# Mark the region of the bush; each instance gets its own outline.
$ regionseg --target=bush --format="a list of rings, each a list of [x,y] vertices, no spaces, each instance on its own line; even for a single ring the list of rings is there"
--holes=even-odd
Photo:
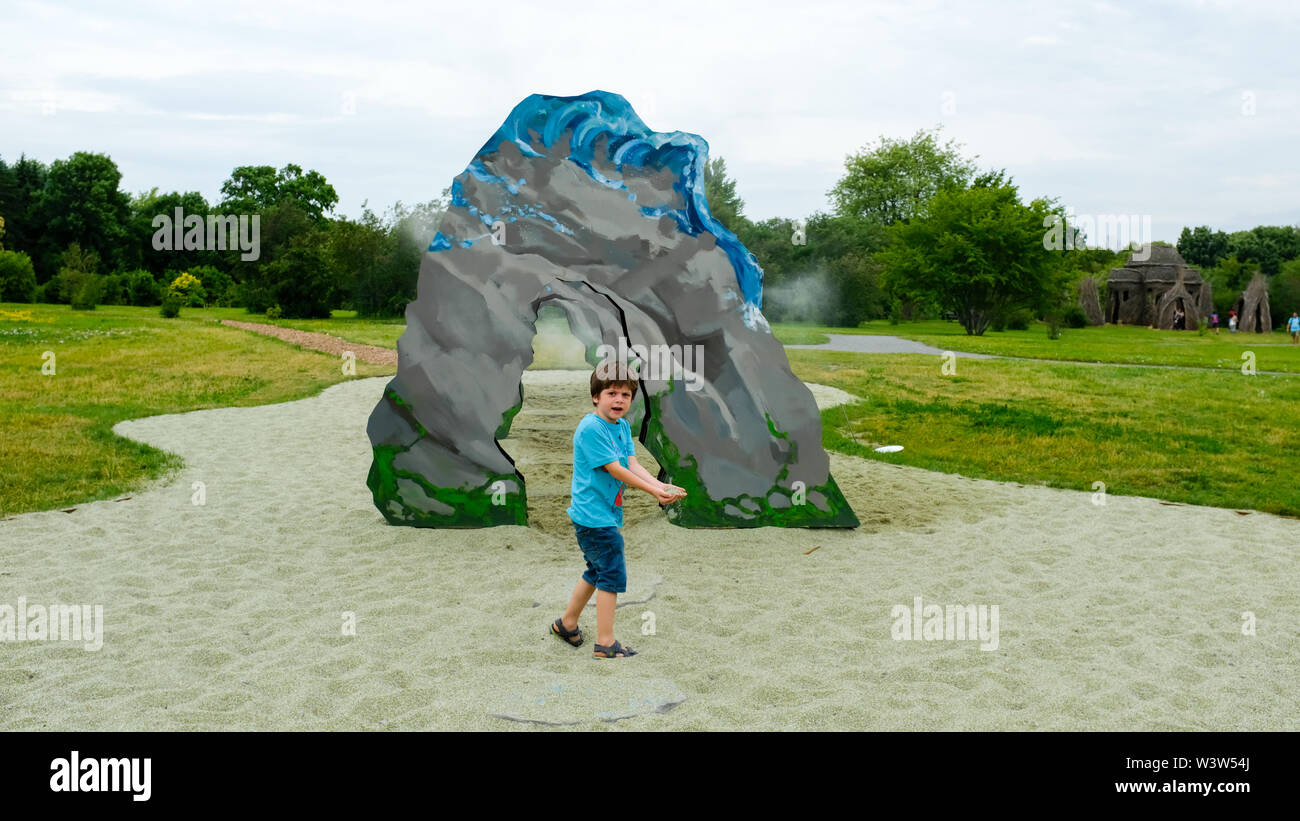
[[[1005,324],[1006,328],[1012,330],[1027,330],[1032,319],[1028,311],[1022,309],[1013,312],[1007,316]]]
[[[1087,327],[1087,318],[1083,310],[1076,305],[1068,307],[1064,314],[1064,323],[1066,327],[1078,329]]]
[[[102,278],[103,286],[103,296],[100,304],[109,305],[130,305],[129,292],[125,273],[115,273]]]
[[[191,307],[203,307],[206,300],[206,293],[200,280],[189,272],[183,272],[172,281],[168,288],[168,294],[177,296],[181,300],[181,304]]]
[[[103,297],[104,289],[104,279],[83,269],[63,268],[55,278],[60,303],[68,303],[75,310],[93,310]]]
[[[11,251],[0,251],[0,302],[36,302],[37,285],[32,261],[26,253]]]
[[[209,306],[219,306],[226,307],[232,305],[234,282],[229,274],[219,269],[209,265],[190,268],[189,273],[198,279],[206,296],[205,304]]]
[[[160,294],[158,284],[153,274],[146,270],[135,270],[124,275],[126,288],[128,293],[128,304],[136,306],[149,306],[158,305],[160,301]]]
[[[172,293],[168,293],[162,302],[160,313],[165,318],[173,318],[177,317],[184,302],[183,298],[177,294]]]
[[[278,304],[276,304],[269,307],[265,312],[268,319],[276,319],[281,318],[283,312],[281,308]]]

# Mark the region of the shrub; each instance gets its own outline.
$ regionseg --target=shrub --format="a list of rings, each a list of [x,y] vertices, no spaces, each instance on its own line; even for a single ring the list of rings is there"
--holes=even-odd
[[[181,300],[181,304],[193,307],[203,307],[206,299],[206,293],[203,288],[200,280],[189,272],[183,272],[172,281],[168,288],[168,295],[175,295]]]
[[[169,292],[162,302],[160,313],[165,318],[174,318],[178,316],[183,303],[183,298],[177,294]]]
[[[100,301],[104,292],[104,282],[102,278],[88,271],[71,268],[63,268],[55,278],[57,282],[59,302],[70,304],[74,310],[93,310]]]
[[[128,293],[128,304],[136,306],[151,306],[159,304],[160,296],[158,284],[153,274],[146,270],[135,270],[125,275],[125,282]]]
[[[1028,311],[1022,310],[1018,310],[1011,313],[1006,319],[1006,328],[1012,330],[1027,330],[1030,322],[1032,318]]]
[[[205,304],[209,306],[228,306],[232,304],[234,282],[229,274],[215,267],[207,265],[190,268],[189,273],[198,279],[206,296]]]
[[[130,305],[126,273],[115,273],[102,278],[103,288],[103,296],[100,304],[109,305]]]
[[[0,251],[0,302],[36,302],[37,285],[32,261],[26,253],[11,251]]]
[[[1076,305],[1068,307],[1064,314],[1064,323],[1066,327],[1078,329],[1087,327],[1087,318],[1083,310]]]
[[[281,317],[283,312],[278,303],[267,308],[266,313],[267,318],[272,319],[277,319]]]

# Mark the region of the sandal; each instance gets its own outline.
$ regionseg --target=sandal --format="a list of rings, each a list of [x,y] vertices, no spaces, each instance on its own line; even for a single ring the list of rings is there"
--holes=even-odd
[[[584,640],[580,629],[576,628],[571,631],[565,628],[561,619],[557,619],[553,625],[551,625],[550,632],[564,640],[573,647],[578,647],[582,645]]]
[[[624,647],[616,640],[611,646],[595,645],[594,657],[603,659],[616,658],[623,658],[637,655],[638,652],[629,647]]]

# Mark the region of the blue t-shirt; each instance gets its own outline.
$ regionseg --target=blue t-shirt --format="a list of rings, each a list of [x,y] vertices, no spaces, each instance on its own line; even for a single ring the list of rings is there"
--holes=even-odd
[[[628,467],[628,458],[635,454],[629,425],[625,419],[620,418],[617,423],[609,423],[594,412],[583,417],[574,434],[573,474],[571,488],[571,505],[566,512],[574,523],[588,527],[621,527],[623,522],[621,493],[625,485],[600,468],[616,460],[623,467]]]
[[[1289,331],[1293,333],[1300,332],[1300,317],[1293,317],[1289,319]]]

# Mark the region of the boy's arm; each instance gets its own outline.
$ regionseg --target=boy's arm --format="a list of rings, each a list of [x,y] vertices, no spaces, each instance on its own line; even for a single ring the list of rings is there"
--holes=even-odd
[[[637,475],[614,460],[613,462],[602,466],[612,477],[628,485],[644,491],[656,498],[661,504],[667,504],[675,500],[677,496],[669,492],[656,480],[651,477],[649,481]]]
[[[632,473],[648,482],[653,486],[660,489],[666,485],[658,481],[656,477],[652,476],[643,466],[641,466],[634,456],[629,456],[629,468]]]

